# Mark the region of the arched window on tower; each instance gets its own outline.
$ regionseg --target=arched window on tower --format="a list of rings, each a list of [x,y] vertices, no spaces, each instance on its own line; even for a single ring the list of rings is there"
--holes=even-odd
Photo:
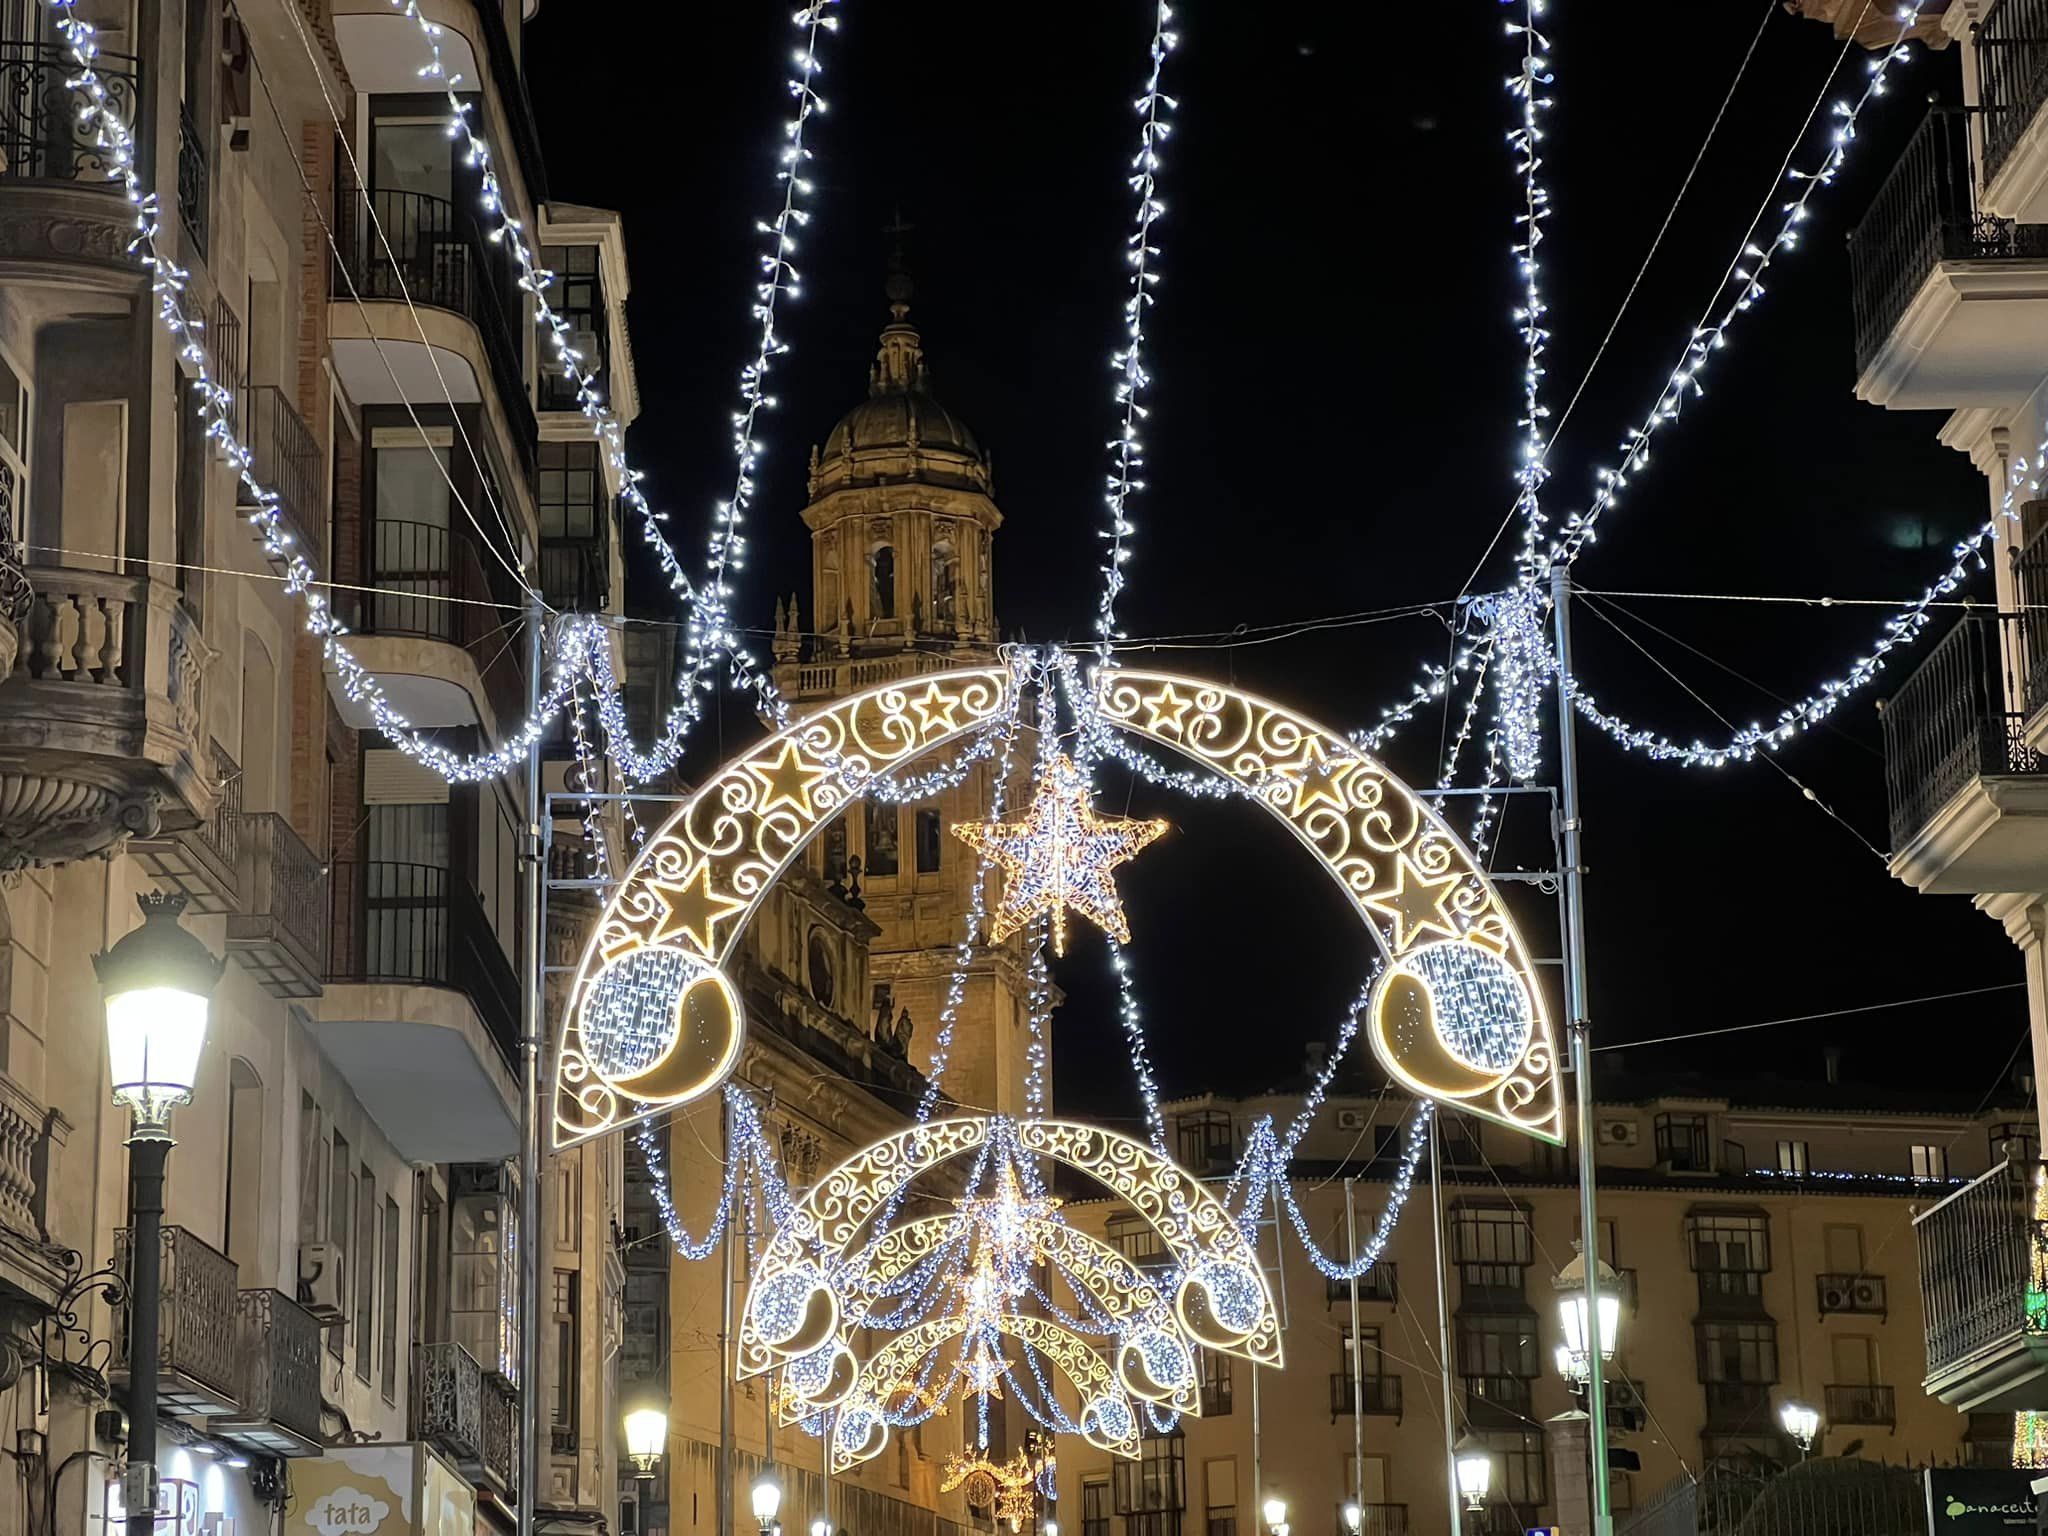
[[[958,622],[958,597],[960,566],[958,551],[950,538],[940,538],[933,543],[931,555],[932,620],[935,626],[954,627]]]
[[[895,593],[896,585],[895,552],[891,545],[880,544],[871,549],[869,560],[871,580],[870,620],[892,620],[896,616]]]

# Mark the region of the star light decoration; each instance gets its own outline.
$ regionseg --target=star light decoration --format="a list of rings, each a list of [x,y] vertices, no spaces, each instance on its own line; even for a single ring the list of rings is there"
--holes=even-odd
[[[1066,911],[1079,912],[1119,942],[1128,942],[1131,932],[1110,873],[1168,830],[1166,821],[1100,817],[1094,812],[1088,780],[1069,756],[1056,753],[1041,770],[1031,805],[1022,823],[955,823],[952,834],[1004,869],[1004,896],[990,924],[990,939],[998,944],[1044,915],[1050,917],[1053,953],[1065,955]]]

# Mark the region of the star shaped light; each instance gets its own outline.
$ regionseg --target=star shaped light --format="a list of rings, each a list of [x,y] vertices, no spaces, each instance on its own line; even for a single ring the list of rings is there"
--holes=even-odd
[[[1022,823],[955,823],[953,834],[1000,865],[1007,876],[1003,898],[990,924],[990,940],[1000,942],[1046,913],[1051,916],[1054,953],[1064,955],[1066,911],[1071,907],[1120,942],[1128,942],[1130,931],[1110,873],[1166,831],[1165,821],[1098,817],[1093,810],[1087,782],[1071,758],[1061,753],[1048,763],[1039,778],[1031,805]]]

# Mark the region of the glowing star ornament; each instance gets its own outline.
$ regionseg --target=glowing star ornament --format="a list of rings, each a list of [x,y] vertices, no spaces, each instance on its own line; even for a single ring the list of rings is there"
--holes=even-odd
[[[1064,955],[1066,912],[1070,907],[1120,942],[1128,942],[1131,933],[1110,873],[1168,830],[1165,821],[1100,817],[1093,811],[1088,781],[1071,758],[1059,753],[1044,766],[1025,820],[1017,823],[959,823],[951,828],[954,835],[1002,867],[1006,877],[1005,895],[990,924],[990,940],[999,943],[1045,914],[1050,916],[1054,953]]]
[[[1002,1399],[1001,1380],[1010,1371],[1010,1362],[991,1345],[985,1333],[978,1333],[975,1343],[960,1359],[957,1369],[967,1391],[978,1396]]]

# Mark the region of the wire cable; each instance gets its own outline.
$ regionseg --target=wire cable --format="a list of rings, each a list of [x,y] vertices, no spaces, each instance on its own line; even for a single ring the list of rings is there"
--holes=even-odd
[[[1594,1053],[1655,1046],[1895,1009],[2024,989],[2024,981],[1991,985],[1821,1011],[1754,1022],[1638,1040],[1592,1045]]]

